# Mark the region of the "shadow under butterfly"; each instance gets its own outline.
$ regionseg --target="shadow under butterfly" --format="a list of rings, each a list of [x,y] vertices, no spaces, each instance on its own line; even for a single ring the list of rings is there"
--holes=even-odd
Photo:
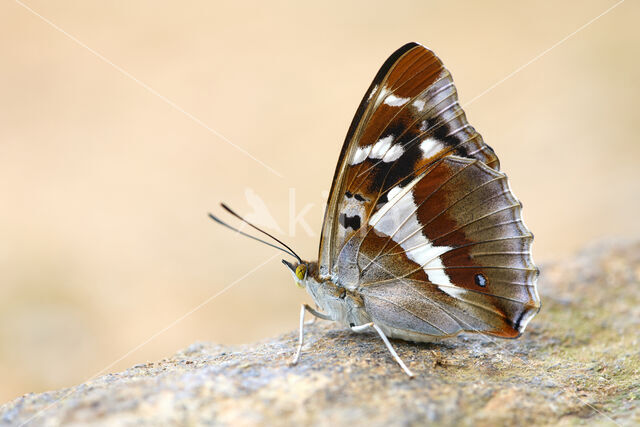
[[[451,75],[434,53],[419,44],[409,43],[394,52],[382,66],[365,95],[351,124],[338,161],[325,214],[317,263],[303,261],[290,247],[242,218],[224,205],[227,211],[284,247],[277,246],[238,230],[210,214],[211,218],[233,230],[283,251],[296,259],[296,264],[283,260],[298,286],[307,289],[319,310],[303,304],[300,315],[300,337],[293,364],[299,360],[302,346],[305,310],[319,318],[337,321],[358,332],[371,328],[378,333],[397,362],[409,376],[414,376],[391,346],[387,337],[419,342],[454,336],[463,331],[505,338],[517,338],[541,307],[536,285],[539,272],[531,257],[532,234],[521,219],[522,205],[511,192],[506,175],[499,170],[499,161],[495,153],[468,122],[459,103]]]

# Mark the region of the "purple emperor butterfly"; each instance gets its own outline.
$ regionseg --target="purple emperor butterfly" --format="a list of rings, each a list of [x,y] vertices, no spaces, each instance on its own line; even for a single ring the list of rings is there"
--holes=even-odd
[[[497,155],[468,122],[460,105],[451,75],[434,53],[419,44],[409,43],[394,52],[382,66],[362,100],[350,127],[338,161],[325,214],[317,263],[303,261],[288,246],[276,239],[285,249],[278,247],[298,260],[295,264],[282,260],[290,270],[296,283],[309,291],[319,310],[304,304],[301,310],[299,344],[293,362],[298,362],[303,341],[304,313],[308,311],[319,318],[337,321],[356,331],[374,329],[407,375],[413,375],[394,351],[387,337],[419,342],[454,336],[463,331],[505,338],[517,338],[541,306],[536,287],[538,272],[531,255],[532,235],[521,219],[522,205],[511,192],[506,175],[500,171]]]

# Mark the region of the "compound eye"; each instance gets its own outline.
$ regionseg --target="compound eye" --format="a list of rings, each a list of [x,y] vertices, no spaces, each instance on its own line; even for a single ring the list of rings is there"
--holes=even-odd
[[[306,265],[302,264],[300,264],[296,269],[296,276],[299,280],[303,280],[304,279],[306,275],[307,269]]]

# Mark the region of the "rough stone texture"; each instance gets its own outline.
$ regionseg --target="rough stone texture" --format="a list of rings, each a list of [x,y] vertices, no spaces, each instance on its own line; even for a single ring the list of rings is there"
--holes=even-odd
[[[91,423],[124,425],[191,424],[348,424],[399,425],[423,423],[477,425],[514,424],[567,424],[632,425],[640,423],[640,241],[623,243],[601,242],[570,259],[544,266],[539,285],[544,307],[519,340],[499,340],[476,336],[463,336],[435,344],[415,344],[393,341],[398,353],[418,376],[410,381],[395,363],[376,335],[351,333],[330,322],[319,321],[308,327],[302,360],[295,368],[287,365],[296,343],[296,331],[259,343],[236,348],[199,342],[167,359],[104,376],[69,389],[23,396],[0,407],[0,425],[18,425],[28,420],[34,425],[82,424]]]

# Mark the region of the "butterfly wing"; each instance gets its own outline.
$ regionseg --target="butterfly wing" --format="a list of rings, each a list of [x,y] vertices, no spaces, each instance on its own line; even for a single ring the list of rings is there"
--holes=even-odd
[[[323,225],[319,261],[320,276],[362,293],[368,313],[394,335],[412,339],[412,334],[452,335],[464,329],[504,336],[517,336],[540,306],[535,287],[537,272],[530,255],[532,236],[521,220],[521,205],[511,192],[505,175],[500,172],[497,156],[469,124],[459,103],[451,75],[431,51],[412,42],[396,51],[381,68],[360,105],[348,133],[337,167]]]
[[[350,268],[355,261],[360,274],[360,289],[368,313],[379,322],[400,330],[414,331],[429,335],[454,335],[462,330],[481,332],[504,337],[517,337],[539,308],[539,298],[534,287],[538,272],[531,258],[530,249],[533,237],[521,220],[521,204],[511,193],[506,176],[477,160],[448,155],[410,184],[391,191],[393,197],[369,222],[369,227],[358,235],[356,252],[347,245],[338,266]]]
[[[355,231],[359,222],[363,225],[366,217],[372,214],[378,206],[387,200],[386,193],[399,183],[408,182],[439,158],[451,154],[479,159],[492,168],[499,169],[498,160],[492,149],[484,143],[480,135],[469,125],[459,104],[451,75],[431,51],[416,43],[409,43],[396,51],[381,68],[364,97],[350,126],[335,173],[322,231],[319,259],[320,274],[327,277],[334,272],[334,260],[344,244]],[[340,227],[341,222],[353,227]]]

